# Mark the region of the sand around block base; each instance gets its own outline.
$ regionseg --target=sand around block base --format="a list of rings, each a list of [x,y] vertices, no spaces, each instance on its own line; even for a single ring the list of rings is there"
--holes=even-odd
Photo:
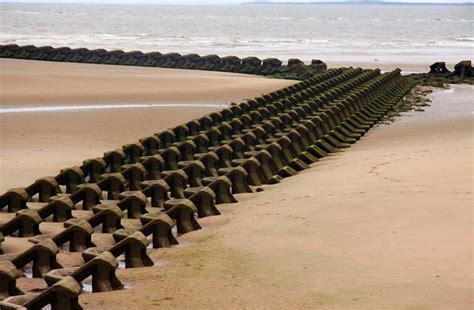
[[[161,250],[158,255],[165,264],[160,267],[119,271],[119,277],[130,289],[102,294],[85,294],[80,296],[80,302],[86,309],[125,309],[129,308],[178,309],[207,309],[215,307],[229,309],[304,309],[468,309],[472,308],[472,255],[473,149],[472,130],[473,120],[469,99],[472,87],[455,85],[451,90],[437,90],[431,97],[433,105],[424,112],[407,113],[393,125],[381,125],[348,150],[320,161],[314,167],[275,186],[269,186],[263,193],[238,196],[240,203],[221,207],[222,216],[200,219],[203,229],[186,235],[180,240],[182,247]]]

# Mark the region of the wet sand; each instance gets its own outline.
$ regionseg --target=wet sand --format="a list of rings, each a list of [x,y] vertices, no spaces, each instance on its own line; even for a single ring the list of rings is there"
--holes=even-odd
[[[158,267],[118,271],[119,278],[132,288],[115,292],[81,295],[80,301],[86,309],[160,308],[195,309],[224,308],[229,309],[473,309],[472,233],[473,183],[473,116],[469,97],[474,87],[455,86],[450,90],[437,91],[431,95],[432,105],[423,112],[407,112],[393,124],[379,126],[346,151],[321,160],[312,168],[275,186],[268,186],[263,193],[239,195],[239,204],[220,205],[223,215],[199,220],[204,229],[184,235],[179,241],[185,246],[158,251],[162,265]]]
[[[203,229],[183,236],[178,247],[150,251],[157,267],[119,270],[118,276],[129,289],[120,291],[81,295],[80,301],[85,309],[170,308],[280,309],[295,308],[340,309],[471,309],[473,297],[472,235],[473,179],[473,118],[470,97],[474,89],[467,86],[455,86],[450,90],[438,91],[432,95],[432,105],[423,112],[406,113],[394,124],[377,128],[348,150],[320,161],[312,168],[275,186],[268,186],[263,193],[238,195],[240,203],[220,206],[222,216],[200,219]],[[289,81],[267,80],[250,76],[237,76],[238,80],[250,78],[244,88],[234,93],[226,90],[212,94],[216,80],[208,80],[207,92],[196,88],[194,94],[171,101],[167,96],[167,87],[150,96],[158,96],[150,102],[195,102],[196,108],[154,108],[0,114],[0,188],[2,192],[11,187],[28,185],[36,178],[57,172],[59,168],[69,166],[141,137],[212,111],[221,109],[220,105],[283,87],[272,83],[293,83]],[[100,88],[86,100],[64,101],[66,91],[61,80],[66,73],[51,73],[55,77],[44,95],[24,95],[28,100],[7,103],[9,107],[18,107],[73,104],[140,103],[145,101],[127,101],[137,95],[132,88],[127,95],[113,97],[114,89],[109,89],[110,102]],[[114,72],[101,80],[106,85],[109,78],[120,76],[129,83],[137,80],[126,71],[137,68],[118,67],[126,72]],[[2,75],[2,93],[19,96],[30,88],[26,83],[13,92],[4,87]],[[80,98],[88,98],[73,83],[67,88]],[[55,101],[55,92],[51,85],[61,85],[61,100]],[[44,83],[49,79],[32,77],[27,83]],[[6,243],[9,250],[27,245]],[[46,223],[45,233],[58,228]],[[204,101],[217,107],[198,107]],[[94,91],[99,84],[95,79],[90,86]],[[45,68],[40,76],[49,75]],[[21,84],[18,79],[10,88]],[[18,76],[31,73],[17,72]],[[266,81],[265,90],[260,80]]]
[[[27,186],[40,177],[56,174],[62,168],[80,164],[84,159],[100,156],[105,152],[136,141],[140,138],[188,121],[214,111],[220,110],[231,102],[254,97],[291,85],[295,81],[266,79],[258,76],[185,70],[44,62],[0,59],[0,193],[10,188]],[[94,109],[74,111],[3,113],[15,108],[36,108],[48,106],[54,108],[93,105],[97,108],[104,105],[117,105],[110,109]],[[151,107],[122,108],[126,105],[146,103],[168,105]]]
[[[52,62],[9,59],[0,59],[0,103],[3,107],[41,105],[58,105],[83,103],[94,104],[111,103],[115,104],[126,103],[139,103],[202,102],[211,103],[216,102],[225,103],[255,96],[284,87],[294,82],[282,80],[273,80],[258,76],[194,70],[183,70],[129,66],[102,65]]]

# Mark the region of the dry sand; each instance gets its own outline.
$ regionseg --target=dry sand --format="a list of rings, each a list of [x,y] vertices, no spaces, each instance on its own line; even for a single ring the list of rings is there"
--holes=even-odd
[[[84,159],[100,156],[105,152],[119,147],[124,144],[134,142],[143,137],[221,109],[230,102],[255,97],[291,85],[295,81],[266,79],[258,76],[185,70],[44,62],[0,59],[0,190],[1,194],[9,188],[27,186],[40,176],[55,175],[62,168],[80,164]],[[17,108],[53,106],[76,106],[85,105],[117,104],[117,108],[109,109],[70,111],[6,113],[1,113],[5,109]],[[186,104],[194,107],[162,107],[125,109],[119,106],[131,103]]]
[[[149,250],[157,264],[155,268],[121,269],[117,273],[128,289],[121,291],[81,295],[80,300],[85,309],[144,309],[159,308],[204,309],[215,308],[238,309],[297,309],[306,308],[329,309],[472,309],[473,291],[472,241],[473,173],[473,118],[470,97],[473,87],[455,86],[452,90],[438,91],[432,96],[433,105],[424,112],[408,113],[394,124],[377,128],[348,150],[320,161],[312,168],[275,186],[268,186],[264,193],[238,195],[240,203],[220,206],[223,215],[199,220],[204,229],[182,236],[178,248]],[[142,110],[101,110],[74,112],[0,114],[0,173],[1,189],[29,184],[35,177],[43,176],[140,137],[209,112],[210,108],[162,108]],[[2,94],[21,97],[22,92],[32,92],[19,101],[6,102],[11,106],[74,103],[129,103],[140,90],[128,90],[129,94],[114,97],[114,92],[126,89],[109,89],[108,96],[99,85],[106,85],[112,79],[120,79],[125,86],[143,87],[130,72],[144,68],[101,66],[95,70],[120,70],[93,80],[88,91],[94,93],[87,99],[83,89],[73,90],[78,84],[68,82],[81,68],[73,64],[53,64],[32,72],[30,67],[16,73],[17,83],[5,84],[5,72],[15,71],[16,65],[7,71],[2,61]],[[211,100],[217,104],[254,96],[291,83],[236,75],[244,89],[233,93],[226,90],[210,95],[221,77],[232,80],[234,75],[218,73],[219,77],[205,84],[207,91],[196,90],[189,98],[176,98],[180,102],[201,102]],[[211,79],[212,73],[192,72],[154,69],[157,76],[183,74],[176,82],[197,73],[195,81],[204,76]],[[45,90],[27,84],[48,82],[48,76],[55,76]],[[165,86],[152,101],[167,100]],[[46,101],[26,101],[37,98],[35,92],[45,91]],[[50,85],[62,85],[57,91],[63,98],[55,102],[55,92]],[[74,101],[65,101],[69,92],[77,91]],[[87,73],[82,72],[82,83],[89,83]],[[19,85],[23,75],[28,75],[24,86]],[[60,71],[62,65],[76,69]],[[34,78],[35,72],[43,78]]]
[[[258,76],[194,70],[182,70],[128,66],[102,65],[7,59],[0,59],[0,103],[3,107],[31,105],[35,104],[40,105],[71,104],[86,103],[90,104],[113,103],[135,103],[204,102],[208,103],[217,102],[221,103],[253,97],[287,86],[294,82],[282,80],[272,80]]]
[[[160,267],[118,271],[119,276],[130,288],[123,291],[84,295],[79,298],[86,309],[176,308],[183,309],[418,309],[473,309],[472,227],[473,185],[473,119],[469,97],[474,88],[466,86],[455,86],[452,90],[438,91],[432,96],[432,107],[427,107],[425,112],[407,113],[392,125],[381,125],[348,150],[320,161],[312,168],[275,186],[269,186],[263,193],[239,195],[240,204],[219,206],[224,215],[199,220],[204,229],[183,236],[180,240],[183,245],[177,248],[155,250],[150,253],[159,259]]]

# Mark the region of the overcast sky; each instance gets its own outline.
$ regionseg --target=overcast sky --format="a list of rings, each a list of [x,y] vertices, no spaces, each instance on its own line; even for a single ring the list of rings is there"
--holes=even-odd
[[[71,3],[109,3],[132,4],[197,4],[239,4],[243,2],[250,2],[253,0],[0,0],[0,3],[5,2],[38,2]],[[474,0],[387,0],[385,1],[404,2],[428,2],[432,3],[437,2],[450,3],[469,2],[473,2]],[[272,0],[272,2],[312,2],[310,1],[318,2],[314,0]],[[323,1],[332,1],[330,0],[320,0],[319,2]]]

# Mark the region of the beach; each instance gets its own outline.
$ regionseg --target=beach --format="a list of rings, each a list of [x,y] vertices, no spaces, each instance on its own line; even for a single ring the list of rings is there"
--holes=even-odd
[[[469,309],[473,307],[472,231],[473,183],[473,118],[469,98],[473,86],[459,85],[447,90],[436,90],[430,95],[431,105],[422,112],[406,112],[390,125],[379,125],[348,150],[322,159],[309,169],[274,186],[265,186],[265,191],[257,194],[238,194],[238,204],[220,205],[221,216],[199,219],[203,229],[182,236],[178,247],[150,251],[157,266],[153,268],[123,269],[118,271],[118,277],[129,287],[122,291],[80,295],[80,302],[88,309],[125,309],[129,308],[188,309],[224,308],[231,309]]]
[[[171,248],[147,249],[155,264],[153,268],[118,269],[117,274],[127,289],[105,293],[81,294],[79,300],[85,309],[125,309],[129,308],[188,309],[225,308],[296,309],[472,309],[472,271],[473,143],[473,119],[470,95],[474,88],[467,85],[451,85],[449,89],[435,89],[429,97],[432,102],[421,112],[404,113],[391,124],[379,124],[349,149],[322,159],[306,170],[273,186],[265,185],[260,193],[235,195],[240,203],[219,205],[222,215],[198,219],[203,229],[179,236],[179,245]],[[2,192],[12,187],[25,186],[42,176],[55,175],[59,170],[159,131],[222,108],[232,102],[254,97],[290,85],[296,81],[268,79],[247,75],[168,69],[42,62],[2,59],[0,162]],[[8,237],[3,247],[6,253],[20,253],[32,245],[27,240]],[[61,252],[57,257],[63,266],[72,267],[82,265],[80,253]],[[26,291],[47,288],[43,279],[22,279],[17,282]],[[41,223],[42,234],[53,235],[65,229],[61,223]],[[112,237],[97,230],[92,239],[98,245],[111,245]],[[124,225],[135,228],[139,226],[138,220],[125,219]],[[91,212],[79,210],[72,214],[86,219]],[[1,213],[0,221],[10,220],[13,214]],[[29,208],[41,207],[32,203]]]
[[[84,159],[102,156],[104,152],[119,148],[123,145],[212,112],[220,110],[231,103],[258,96],[291,85],[296,81],[269,79],[256,76],[215,72],[81,64],[57,63],[34,61],[0,59],[0,173],[0,193],[12,188],[27,186],[40,177],[57,174],[60,169],[81,164]],[[11,109],[40,108],[60,109],[65,107],[76,108],[81,106],[86,108],[81,110],[24,111],[10,113]],[[146,106],[153,103],[157,106]]]
[[[0,56],[0,63],[0,251],[0,305],[8,295],[54,292],[55,302],[78,303],[84,309],[309,309],[460,310],[474,309],[474,123],[472,69],[469,62],[457,67],[455,78],[449,73],[424,75],[417,83],[398,74],[427,73],[434,62],[444,62],[450,72],[459,61],[473,59],[474,4],[462,4],[362,2],[297,4],[272,2],[239,4],[232,0],[206,1],[220,5],[200,5],[198,0],[175,6],[180,1],[120,1],[84,3],[1,3]],[[159,136],[163,143],[129,148],[101,161],[105,153],[254,97],[255,100],[208,119],[203,118],[190,130],[179,128],[174,138]],[[85,278],[73,273],[72,285],[57,291],[49,286],[68,272],[92,265]],[[45,176],[57,176],[61,169],[78,166],[92,157],[100,160],[69,171],[67,176],[28,185]],[[40,239],[51,239],[39,245],[40,252],[25,266],[20,258]],[[308,79],[300,85],[266,96],[262,96],[300,82],[281,77]],[[430,87],[441,81],[460,81],[467,76],[464,84]],[[161,67],[203,68],[216,71],[169,69]],[[322,72],[320,61],[337,70]],[[16,285],[22,292],[9,289]]]
[[[11,59],[0,59],[1,78],[1,85],[0,103],[3,108],[38,105],[99,104],[152,103],[164,103],[191,102],[197,104],[227,104],[231,102],[258,96],[289,85],[294,82],[279,80],[270,80],[258,76],[194,70],[181,70],[127,66],[104,65],[31,61]]]

